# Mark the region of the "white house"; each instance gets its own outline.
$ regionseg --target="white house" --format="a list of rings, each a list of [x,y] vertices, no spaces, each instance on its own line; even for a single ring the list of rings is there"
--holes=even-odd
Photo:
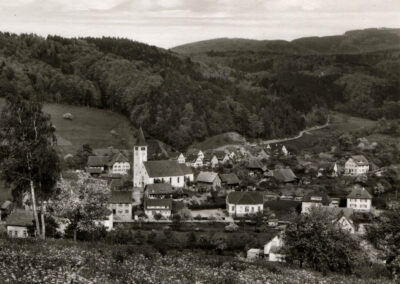
[[[147,146],[142,129],[140,127],[138,141],[134,147],[133,154],[134,152],[133,175],[133,183],[134,187],[144,187],[149,184],[153,184],[159,182],[169,183],[173,187],[177,187],[181,188],[185,186],[186,179],[192,177],[187,169],[183,170],[184,166],[176,161],[170,160],[165,160],[147,161]]]
[[[96,155],[87,157],[88,159],[86,171],[92,175],[106,173],[125,175],[128,173],[131,167],[127,154],[122,153],[123,150],[118,150],[111,147],[104,149],[98,149],[94,150]]]
[[[371,194],[367,191],[364,187],[356,186],[352,191],[347,197],[347,208],[351,208],[357,211],[365,211],[367,212],[371,210],[371,206],[372,198]]]
[[[214,155],[215,155],[218,161],[218,163],[222,164],[226,164],[226,163],[230,162],[230,158],[228,154],[224,151],[214,151]]]
[[[289,152],[285,146],[284,144],[281,149],[282,154],[285,156],[286,156],[290,153]]]
[[[342,229],[342,230],[347,231],[352,234],[355,234],[356,232],[356,228],[351,218],[343,214],[341,214],[337,219],[333,221],[335,225]]]
[[[148,218],[153,219],[154,219],[156,215],[160,214],[163,218],[167,218],[167,219],[171,216],[172,212],[172,199],[148,199],[146,198],[144,202],[144,211]]]
[[[175,160],[176,161],[180,164],[185,164],[186,160],[185,155],[184,157],[183,153],[175,152],[177,153],[170,153],[169,156],[171,160]]]
[[[246,257],[248,261],[253,261],[260,258],[262,255],[262,250],[260,249],[252,248],[247,251],[247,257]]]
[[[25,238],[29,237],[29,228],[32,227],[33,229],[33,222],[34,216],[33,218],[33,213],[31,210],[15,209],[8,217],[6,223],[8,236],[12,238]]]
[[[302,208],[301,213],[309,213],[310,209],[313,207],[317,207],[328,206],[330,203],[329,199],[324,195],[325,196],[319,195],[308,195],[303,198],[302,204]]]
[[[111,196],[108,202],[108,207],[112,212],[113,216],[113,220],[118,222],[131,221],[132,219],[132,203],[133,205],[132,192],[130,191],[112,191]]]
[[[345,174],[348,175],[354,176],[366,174],[369,170],[369,163],[367,159],[362,155],[354,155],[356,156],[352,156],[346,161],[345,166]]]
[[[215,154],[211,153],[208,152],[207,154],[206,152],[203,161],[203,166],[208,166],[212,168],[215,168],[219,163],[217,156]]]
[[[236,216],[240,217],[251,214],[255,214],[259,212],[263,213],[264,207],[264,202],[263,195],[258,192],[230,192],[226,198],[226,202],[227,210],[230,216]]]
[[[283,239],[281,234],[280,234],[276,236],[266,244],[264,246],[264,256],[268,261],[275,262],[284,262],[285,260],[285,256],[281,251],[284,244]]]

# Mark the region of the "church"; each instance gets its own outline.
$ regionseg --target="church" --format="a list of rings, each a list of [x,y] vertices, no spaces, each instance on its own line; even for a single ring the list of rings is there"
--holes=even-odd
[[[140,127],[138,138],[133,150],[133,187],[144,187],[149,184],[160,183],[169,183],[172,187],[183,188],[188,180],[193,181],[193,172],[185,164],[181,164],[173,160],[163,160],[147,161],[147,155],[148,147],[142,130]]]

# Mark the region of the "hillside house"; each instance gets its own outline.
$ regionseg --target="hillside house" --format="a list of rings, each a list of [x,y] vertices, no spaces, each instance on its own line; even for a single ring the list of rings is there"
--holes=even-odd
[[[194,180],[194,174],[191,168],[190,168],[185,164],[179,164],[179,165],[184,176],[185,182],[187,183],[188,181],[193,182]]]
[[[230,192],[226,198],[226,202],[227,210],[230,216],[238,217],[242,217],[251,214],[255,214],[259,212],[263,213],[264,207],[264,199],[262,194],[258,192]]]
[[[246,162],[246,167],[250,172],[251,175],[257,174],[262,175],[267,169],[262,163],[260,160],[253,158]]]
[[[221,181],[222,186],[228,189],[233,189],[239,186],[240,182],[240,181],[236,174],[234,173],[230,173],[226,174],[222,174],[220,175]]]
[[[33,221],[34,219],[33,215],[33,211],[29,210],[17,209],[15,209],[8,217],[6,221],[7,233],[9,237],[14,238],[26,238],[30,236],[29,232],[34,230],[34,225]]]
[[[198,189],[199,192],[207,192],[213,190],[214,192],[217,188],[221,187],[221,180],[218,174],[218,173],[215,172],[201,171],[198,175],[196,179],[196,185]]]
[[[108,201],[108,206],[111,211],[112,211],[114,221],[118,221],[122,222],[125,221],[131,221],[132,219],[132,206],[133,202],[132,193],[131,191],[112,191],[111,195]]]
[[[205,152],[203,162],[203,166],[208,167],[214,168],[218,166],[219,162],[216,155],[211,152]]]
[[[205,158],[198,155],[192,154],[191,155],[187,155],[186,160],[186,164],[188,167],[197,168],[203,167],[203,159]]]
[[[371,209],[372,197],[371,195],[364,187],[356,186],[347,197],[347,208],[349,208],[353,209],[357,211],[362,211],[369,212]]]
[[[308,213],[312,207],[316,207],[329,206],[330,202],[330,201],[327,195],[315,195],[311,194],[304,197],[302,203],[302,208],[301,213]]]
[[[89,156],[88,159],[86,171],[90,174],[96,176],[104,173],[124,175],[128,174],[131,167],[127,154],[121,150],[110,148],[105,149],[97,149],[96,152],[103,155],[99,155]]]
[[[273,178],[280,182],[285,183],[293,183],[298,182],[298,178],[296,176],[290,168],[286,168],[284,169],[279,169],[273,170]]]
[[[347,231],[352,234],[355,234],[357,230],[355,225],[349,214],[348,214],[343,211],[341,211],[340,215],[333,221],[336,226],[345,231]]]
[[[172,213],[172,208],[173,204],[172,199],[151,199],[145,198],[144,203],[144,213],[146,214],[148,218],[153,219],[154,219],[156,215],[160,215],[164,218],[169,219]]]
[[[274,237],[274,238],[264,245],[264,256],[268,261],[275,262],[284,262],[285,260],[285,256],[282,252],[282,249],[284,245],[283,240],[283,238],[281,234],[278,235]]]
[[[345,166],[345,173],[346,175],[355,176],[366,174],[369,170],[369,163],[367,159],[362,155],[356,155],[352,156],[346,161]]]
[[[228,154],[224,151],[214,151],[214,153],[213,153],[216,157],[218,161],[219,164],[225,164],[230,162],[230,159]]]
[[[146,185],[144,192],[146,197],[148,198],[163,199],[168,198],[172,198],[173,196],[174,191],[171,185],[167,183],[155,183],[157,184],[152,184]]]
[[[246,259],[249,261],[253,261],[257,259],[261,258],[262,254],[262,250],[260,249],[252,248],[248,250],[247,253]]]
[[[184,153],[176,152],[172,152],[170,153],[169,154],[169,159],[175,161],[176,161],[180,164],[184,164],[186,163],[186,159],[184,155],[182,154]]]
[[[285,156],[288,156],[289,154],[289,152],[285,146],[284,144],[281,149],[281,153]]]

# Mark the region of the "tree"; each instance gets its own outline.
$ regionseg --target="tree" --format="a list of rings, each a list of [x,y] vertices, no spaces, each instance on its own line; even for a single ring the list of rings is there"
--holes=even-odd
[[[181,215],[177,214],[174,214],[172,217],[172,226],[174,229],[175,230],[179,230],[181,226]]]
[[[375,219],[372,226],[368,229],[367,233],[367,237],[376,247],[384,252],[384,255],[388,269],[392,272],[393,277],[397,280],[400,274],[400,207],[398,206],[394,208],[386,211],[381,215]]]
[[[250,216],[251,220],[255,223],[255,230],[257,231],[258,228],[263,224],[264,220],[264,216],[263,212],[258,212],[254,214],[251,214]]]
[[[12,188],[12,193],[15,200],[21,200],[23,195],[27,194],[30,188],[30,193],[36,226],[37,233],[43,238],[45,238],[45,202],[52,196],[54,188],[60,172],[60,165],[58,156],[54,148],[56,141],[54,133],[55,129],[50,120],[50,116],[43,113],[41,104],[24,100],[18,95],[8,96],[6,105],[2,112],[0,122],[0,138],[2,142],[0,149],[1,178],[5,180]],[[41,204],[41,217],[42,231],[40,231],[38,214],[37,209],[37,204]]]
[[[61,178],[57,185],[58,190],[58,194],[51,200],[50,207],[57,216],[66,218],[70,221],[70,225],[74,231],[74,240],[76,240],[77,231],[86,231],[93,232],[96,228],[95,220],[102,220],[107,217],[110,213],[107,207],[109,196],[111,192],[105,180],[95,179],[91,178],[90,175],[84,172],[68,172],[68,176]]]
[[[309,213],[299,215],[287,228],[284,234],[284,250],[287,262],[297,264],[301,267],[306,266],[325,273],[329,271],[338,272],[351,273],[354,269],[364,258],[358,240],[347,232],[340,229],[334,222],[334,217],[326,210],[322,208],[312,208]]]

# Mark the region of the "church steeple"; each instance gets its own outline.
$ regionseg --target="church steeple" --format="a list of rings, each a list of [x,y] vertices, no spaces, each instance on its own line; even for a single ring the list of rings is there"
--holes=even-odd
[[[138,136],[136,144],[136,146],[147,146],[147,145],[144,135],[142,128],[140,126]]]

